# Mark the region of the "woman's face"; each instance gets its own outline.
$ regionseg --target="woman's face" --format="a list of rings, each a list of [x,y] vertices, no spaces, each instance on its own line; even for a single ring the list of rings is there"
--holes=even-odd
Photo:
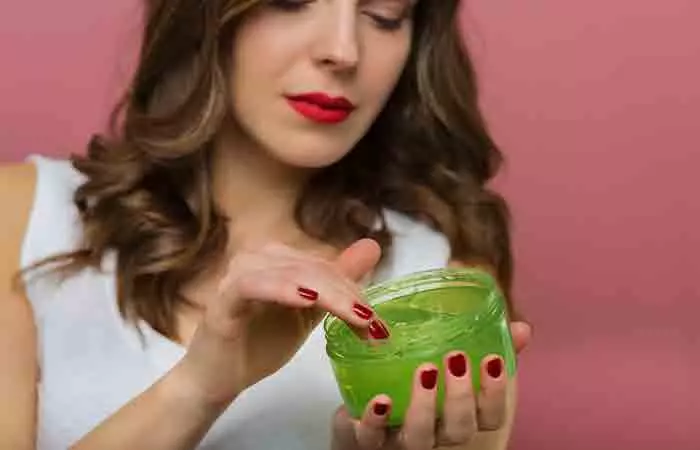
[[[243,131],[265,151],[284,164],[302,168],[316,168],[328,166],[347,154],[366,132],[385,104],[400,76],[410,51],[412,30],[411,16],[415,0],[267,0],[244,19],[235,33],[231,58],[230,88],[233,114]]]

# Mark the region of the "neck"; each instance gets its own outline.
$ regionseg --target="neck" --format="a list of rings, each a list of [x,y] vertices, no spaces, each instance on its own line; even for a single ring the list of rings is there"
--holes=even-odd
[[[231,244],[237,247],[244,246],[256,246],[271,240],[284,241],[295,240],[301,233],[294,220],[294,211],[297,201],[310,173],[301,169],[291,167],[277,161],[255,143],[245,138],[242,132],[231,130],[220,135],[215,145],[211,162],[213,194],[218,207],[230,220],[229,230]]]

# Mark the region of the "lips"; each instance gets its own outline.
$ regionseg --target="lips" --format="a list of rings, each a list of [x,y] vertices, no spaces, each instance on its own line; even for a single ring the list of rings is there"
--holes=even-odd
[[[291,107],[298,113],[308,119],[320,123],[339,123],[345,121],[355,109],[355,105],[344,97],[333,97],[324,93],[307,93],[299,95],[286,96]]]

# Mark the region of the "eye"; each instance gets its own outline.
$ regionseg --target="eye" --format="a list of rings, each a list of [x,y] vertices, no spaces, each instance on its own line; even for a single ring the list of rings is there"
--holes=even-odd
[[[375,0],[364,8],[364,14],[372,20],[378,29],[388,31],[398,31],[408,21],[413,17],[415,1],[407,0]]]
[[[268,5],[273,8],[286,11],[295,11],[300,10],[315,0],[268,0]]]
[[[407,19],[406,14],[401,15],[401,17],[395,18],[389,18],[379,14],[371,13],[367,13],[365,14],[374,21],[378,28],[388,31],[395,31],[401,28],[406,19]]]

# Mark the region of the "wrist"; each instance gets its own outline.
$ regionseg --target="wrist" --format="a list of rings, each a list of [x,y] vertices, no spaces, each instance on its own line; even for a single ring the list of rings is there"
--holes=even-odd
[[[198,375],[196,368],[186,361],[181,359],[170,371],[163,381],[163,393],[181,406],[208,416],[213,415],[218,416],[235,400],[237,394],[223,396],[211,391],[206,386]]]

